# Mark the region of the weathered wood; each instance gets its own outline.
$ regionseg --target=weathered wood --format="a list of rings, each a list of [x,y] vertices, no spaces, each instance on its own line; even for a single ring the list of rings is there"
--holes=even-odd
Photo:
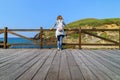
[[[81,51],[80,52],[81,54],[84,61],[85,61],[86,65],[88,65],[88,66],[90,69],[95,75],[98,79],[99,80],[112,80],[108,77],[110,76],[107,76],[104,72],[99,69],[100,68],[95,66],[98,64],[95,65],[94,63],[96,62],[94,62],[87,57],[87,55],[85,55],[85,53]]]
[[[108,57],[103,57],[103,55],[102,54],[99,54],[99,50],[96,55],[96,53],[94,54],[96,57],[95,57],[97,61],[99,61],[99,63],[100,63],[105,66],[106,68],[108,68],[111,72],[108,72],[108,73],[112,73],[110,77],[112,77],[112,78],[117,79],[119,80],[120,79],[120,64],[116,64],[114,61],[108,60]],[[115,59],[115,57],[111,59]],[[105,71],[106,69],[103,69]],[[114,76],[115,74],[116,76]],[[101,52],[101,51],[100,52]],[[103,52],[102,52],[103,53]],[[98,57],[99,57],[99,58]]]
[[[70,72],[72,80],[85,80],[85,79],[82,72],[77,63],[75,60],[75,59],[72,55],[71,51],[65,50],[66,51],[65,54],[66,52],[66,56],[68,64],[68,65]]]
[[[119,29],[119,51],[120,49],[120,27]]]
[[[110,69],[109,67],[111,67],[110,65],[109,67],[105,66],[105,64],[107,64],[108,65],[109,63],[104,63],[105,62],[104,59],[101,60],[101,62],[99,62],[99,60],[96,58],[96,56],[94,56],[91,53],[96,54],[96,52],[93,52],[93,51],[86,51],[84,50],[83,52],[87,52],[86,54],[84,54],[86,57],[88,57],[89,60],[91,61],[92,64],[94,64],[95,67],[97,67],[98,70],[103,73],[102,74],[104,74],[103,78],[104,77],[104,79],[106,78],[106,80],[107,80],[108,77],[108,80],[110,79],[111,80],[111,79],[114,80],[114,79],[117,79],[118,80],[120,79],[120,76],[114,72],[113,70]],[[109,59],[107,57],[105,59]],[[104,52],[103,54],[105,54]],[[114,67],[113,69],[115,69]],[[91,52],[89,53],[89,52]],[[101,62],[103,62],[101,63]],[[108,72],[106,73],[106,72]]]
[[[81,49],[81,34],[82,36],[81,32],[81,28],[80,26],[79,33],[79,49]]]
[[[54,58],[53,63],[52,61],[51,66],[48,73],[46,77],[46,80],[60,80],[58,79],[59,77],[59,73],[60,65],[61,57],[61,53],[60,55],[58,51]]]
[[[71,52],[78,66],[81,71],[81,73],[82,73],[85,80],[98,80],[98,79],[95,74],[91,71],[88,65],[86,64],[82,58],[82,56],[80,55],[81,53],[77,51],[79,50],[72,50]],[[79,55],[79,53],[80,53],[80,54]]]
[[[8,48],[7,47],[7,27],[5,27],[4,30],[4,49]]]
[[[54,49],[0,49],[0,80],[120,80],[120,50],[87,50],[71,49],[67,49],[60,51],[58,51]]]
[[[49,50],[47,51],[41,52],[43,53],[39,56],[39,60],[31,67],[23,74],[16,79],[19,80],[32,80],[30,79],[34,78],[35,74],[36,75],[38,71],[43,65],[47,59],[49,55],[50,55]]]
[[[26,32],[37,31],[38,33],[39,29],[8,29],[8,31],[17,31],[17,32],[21,31],[19,32],[24,31],[22,32],[26,31],[24,32],[28,31]]]
[[[27,39],[33,41],[36,45],[38,42],[31,38],[29,38],[25,36],[18,34],[12,31],[7,31],[10,33],[19,37]]]
[[[117,44],[119,44],[119,42],[114,41],[100,36],[93,34],[89,32],[84,31],[83,33],[96,37],[110,42]]]
[[[45,62],[42,66],[37,72],[33,79],[31,80],[46,80],[46,76],[50,68],[52,62],[53,62],[55,54],[56,56],[56,51],[53,51],[48,57],[45,61]]]
[[[43,31],[41,26],[40,31],[40,48],[42,48],[42,37]]]
[[[38,53],[35,54],[34,52],[35,52],[33,49],[32,51],[28,53],[26,51],[27,55],[24,55],[20,57],[19,58],[14,60],[10,65],[11,65],[13,66],[8,68],[8,70],[7,68],[5,72],[1,72],[3,73],[6,74],[1,77],[0,78],[2,80],[2,79],[5,80],[14,80],[19,77],[23,72],[24,74],[24,70],[25,71],[31,67],[38,59],[40,54]]]
[[[0,31],[0,34],[4,33],[4,31]]]
[[[119,31],[119,29],[82,29],[82,31]]]
[[[89,43],[81,43],[81,45],[86,46],[118,46],[120,44],[112,44],[114,43],[110,44],[111,43],[105,44],[101,44]],[[63,43],[63,45],[79,45],[79,43]]]
[[[68,61],[67,63],[66,55],[65,51],[60,52],[58,53],[61,54],[61,60],[60,65],[59,78],[58,80],[72,80],[71,74],[69,68]]]
[[[67,46],[72,45],[78,45],[80,50],[82,47],[83,46],[90,46],[88,45],[92,46],[96,45],[97,46],[115,46],[119,47],[120,50],[120,29],[65,29],[65,31],[72,31],[78,34],[79,34],[79,38],[77,39],[79,39],[77,43],[72,43],[74,44],[70,43],[63,43],[63,45],[69,45]],[[35,44],[40,45],[40,48],[42,48],[43,44],[43,40],[41,39],[45,38],[41,35],[43,35],[43,31],[51,31],[48,29],[42,29],[42,27],[39,29],[7,29],[7,27],[4,28],[6,29],[0,29],[0,34],[3,33],[4,33],[4,43],[2,44],[1,42],[0,45],[4,45],[4,48],[6,48],[11,45],[18,45],[13,43],[14,44],[7,44],[7,34],[8,32],[14,35],[27,39],[33,41],[34,42],[33,46]],[[103,37],[90,33],[91,30],[91,32],[96,31],[112,31],[110,32],[115,31],[119,31],[119,42],[109,39]],[[80,42],[82,41],[81,35],[83,35],[80,33],[84,33],[89,35],[92,36],[99,38],[106,41],[111,42],[108,44],[101,44],[91,43],[93,44],[89,43],[84,43]],[[31,31],[29,32],[38,31],[40,33],[39,38],[40,36],[40,40],[38,43],[35,39],[29,38],[27,37],[16,33],[13,31],[22,31],[27,32]],[[29,45],[27,44],[21,44],[24,45]],[[56,29],[52,30],[52,31],[56,31],[54,30]]]

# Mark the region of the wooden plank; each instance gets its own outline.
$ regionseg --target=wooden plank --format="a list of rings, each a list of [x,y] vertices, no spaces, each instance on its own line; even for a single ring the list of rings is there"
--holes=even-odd
[[[0,34],[4,33],[3,29],[1,32],[0,30]]]
[[[29,54],[25,57],[23,58],[25,59],[21,58],[21,60],[17,60],[13,62],[13,66],[9,69],[7,71],[5,75],[0,77],[0,79],[7,80],[14,80],[20,76],[22,74],[33,65],[35,64],[33,63],[36,63],[38,61],[39,57],[40,54],[38,53],[34,53],[34,51],[31,51],[32,55],[29,55]]]
[[[20,65],[20,59],[21,61],[24,61],[24,59],[26,59],[27,56],[29,57],[28,55],[30,55],[30,56],[34,53],[32,53],[33,51],[31,51],[31,53],[27,53],[28,51],[26,52],[26,50],[25,51],[24,50],[20,52],[17,52],[17,55],[16,56],[13,56],[13,59],[10,60],[2,64],[1,64],[0,70],[2,70],[2,71],[7,71],[9,69],[15,66],[13,64],[17,63],[17,60],[19,62]],[[25,52],[24,54],[22,52]],[[21,53],[22,53],[22,54]],[[22,59],[22,60],[21,59]],[[16,67],[16,66],[15,67]]]
[[[5,66],[6,68],[6,64],[7,66],[10,62],[11,63],[15,60],[20,58],[21,57],[25,56],[26,54],[26,50],[21,50],[23,51],[19,51],[15,53],[16,54],[10,57],[6,58],[8,60],[4,62],[5,63],[0,64],[0,68]],[[25,53],[25,54],[21,54],[22,52]],[[2,61],[1,60],[1,62],[2,62]]]
[[[106,41],[113,42],[111,43],[119,44],[119,42],[112,40],[99,36],[95,34],[93,34],[89,32],[84,31],[83,33],[96,37]]]
[[[20,31],[21,32],[22,31],[24,32],[31,31],[29,32],[34,31],[39,31],[39,29],[8,29],[8,31]]]
[[[98,57],[95,59],[99,60],[100,64],[101,63],[109,69],[118,75],[120,75],[120,64],[114,62],[108,59],[108,58],[101,55],[102,52],[99,52],[99,51],[95,53],[94,56]],[[93,52],[90,53],[93,54]],[[103,53],[104,53],[104,52],[103,51]]]
[[[5,52],[5,49],[3,54],[0,54],[0,67],[1,67],[8,63],[7,61],[9,61],[21,55],[22,55],[20,50],[12,50],[12,51],[7,49]],[[16,52],[15,53],[15,51],[16,51]],[[6,62],[7,62],[7,63],[6,64]]]
[[[111,54],[115,55],[119,57],[120,55],[120,50],[104,50],[107,52]]]
[[[99,68],[94,65],[89,59],[88,57],[84,55],[85,53],[81,50],[79,54],[81,55],[81,57],[85,63],[94,74],[98,79],[96,80],[111,80],[106,74],[99,70]]]
[[[35,76],[39,69],[40,69],[47,59],[51,52],[52,51],[46,50],[48,51],[44,51],[39,57],[39,59],[32,67],[28,68],[29,69],[25,71],[22,75],[17,78],[17,80],[33,80],[31,79]]]
[[[71,51],[65,50],[67,62],[68,62],[68,67],[70,71],[72,80],[84,80],[84,78],[80,68],[79,67],[71,53]]]
[[[18,34],[12,31],[7,31],[10,33],[19,37],[27,39],[34,42],[36,45],[38,42],[31,38],[29,38],[25,36]]]
[[[40,40],[40,50],[42,47],[42,43],[43,39],[42,38],[43,30],[41,26],[40,31],[40,36],[39,34]]]
[[[51,65],[53,61],[56,54],[56,50],[55,50],[52,52],[51,53],[48,57],[47,59],[43,64],[36,74],[33,78],[32,80],[45,80]]]
[[[52,63],[46,78],[46,80],[60,80],[58,79],[59,77],[59,73],[60,65],[61,53],[60,55],[57,51],[57,54],[56,54],[54,59]]]
[[[0,64],[0,80],[120,80],[120,50],[80,50],[68,49],[60,51],[57,51],[53,49],[41,49],[43,50],[35,49],[0,49],[0,61],[8,60]]]
[[[80,50],[72,50],[71,52],[74,57],[75,60],[83,75],[85,80],[98,80],[97,75],[96,77],[95,73],[93,73],[89,67],[82,58],[84,58],[79,51]]]
[[[119,29],[82,29],[82,31],[119,31]],[[8,29],[8,31],[39,31],[39,29]],[[78,31],[78,29],[65,29],[65,31]],[[42,29],[45,31],[51,31],[48,29]],[[3,29],[0,29],[1,32]],[[52,30],[55,31],[55,29]]]
[[[61,54],[61,58],[60,67],[59,76],[59,80],[72,80],[70,72],[68,65],[67,58],[66,60],[66,55],[65,51],[61,51],[57,53]]]
[[[82,31],[119,31],[119,29],[82,29]]]
[[[0,75],[1,73],[0,79],[4,79],[5,76],[9,76],[5,78],[8,78],[11,74],[12,73],[17,70],[17,69],[28,61],[33,57],[36,56],[32,54],[34,54],[32,50],[31,53],[26,53],[29,51],[26,52],[24,54],[22,53],[22,55],[15,58],[11,60],[6,62],[6,64],[2,67],[0,69]],[[22,52],[24,51],[20,51]],[[33,55],[33,56],[32,57],[32,55]]]
[[[82,49],[81,44],[81,40],[82,42],[81,38],[82,40],[81,35],[82,35],[81,32],[81,26],[79,29],[79,49]]]
[[[0,59],[6,57],[8,57],[14,54],[18,51],[21,51],[21,49],[15,49],[17,50],[13,49],[9,49],[3,50],[5,49],[0,49]]]
[[[120,49],[120,26],[119,28],[119,51]]]
[[[81,43],[81,45],[88,46],[119,46],[119,44],[112,44],[114,43],[110,44],[106,44],[100,43],[101,44],[93,43]],[[79,45],[79,43],[63,43],[63,45]]]
[[[85,52],[84,56],[85,54],[87,58],[88,56],[88,58],[91,62],[91,63],[95,65],[93,66],[97,66],[95,67],[105,75],[103,76],[105,80],[107,80],[107,76],[108,78],[108,80],[115,80],[113,79],[118,80],[120,79],[120,76],[115,73],[108,68],[109,67],[104,66],[104,64],[103,65],[104,62],[103,60],[103,63],[101,63],[97,60],[95,59],[98,59],[94,56],[92,56],[94,55],[88,52],[90,50],[86,50],[82,51]],[[101,61],[102,61],[102,60],[101,59]]]
[[[7,27],[5,27],[4,30],[4,49],[8,48],[7,47],[7,39],[8,35],[7,31]]]
[[[120,54],[116,55],[118,54],[114,54],[117,52],[115,50],[114,53],[109,51],[108,53],[106,50],[102,51],[100,50],[99,52],[93,51],[97,54],[98,53],[100,55],[104,58],[105,58],[110,61],[120,65]]]

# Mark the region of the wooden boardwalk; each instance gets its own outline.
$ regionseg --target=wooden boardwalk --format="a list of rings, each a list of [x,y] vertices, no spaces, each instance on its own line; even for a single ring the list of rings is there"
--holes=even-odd
[[[0,49],[0,80],[120,80],[120,50],[87,50],[67,49],[60,51],[55,50],[57,49]]]

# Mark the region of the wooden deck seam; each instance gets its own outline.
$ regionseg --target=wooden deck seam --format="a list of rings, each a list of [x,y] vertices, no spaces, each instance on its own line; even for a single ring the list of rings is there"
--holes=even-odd
[[[120,62],[119,62],[120,61],[120,56],[119,55],[116,55],[112,53],[106,52],[105,50],[103,54],[103,51],[96,52],[96,54],[100,53],[99,55],[102,56],[103,58],[105,58],[110,61],[117,64],[120,65]],[[94,53],[95,51],[93,51]],[[115,58],[115,57],[117,57]],[[114,58],[113,57],[114,57]],[[117,58],[117,59],[116,58]]]
[[[61,79],[60,78],[60,70],[61,60],[62,54],[60,54],[60,60],[59,67],[58,78],[57,80]]]
[[[51,63],[47,73],[44,80],[46,80],[49,72],[52,64],[54,60],[57,53],[57,51],[53,50],[55,51],[55,55],[54,55]]]
[[[79,70],[80,74],[81,72],[81,77],[83,77],[79,80],[85,80],[84,76],[82,72],[77,63],[75,60],[75,58],[70,50],[68,54],[68,51],[66,51],[67,53],[66,54],[70,56],[72,57],[75,63],[75,64]],[[72,73],[71,76],[72,80],[74,80],[72,77]],[[69,57],[67,55],[67,61]],[[71,55],[69,55],[69,54],[70,54]],[[69,64],[69,66],[70,66],[70,65]],[[71,70],[70,71],[71,73]]]
[[[47,63],[46,61],[48,60],[49,63],[50,56],[51,58],[52,59],[54,58],[52,57],[51,56],[56,54],[54,53],[55,51],[53,49],[53,51],[51,51],[44,61],[40,68],[38,70],[35,75],[32,79],[33,80],[39,80],[37,79],[44,80],[45,80],[45,78],[47,74],[50,67],[51,66],[48,67],[47,65],[46,67]],[[45,72],[44,73],[45,75],[41,77],[39,76],[42,76],[38,74],[41,73],[41,70],[42,68],[48,70]],[[52,52],[53,52],[53,53],[52,54]],[[50,64],[51,64],[51,63],[50,62]],[[43,68],[43,66],[44,66],[44,67]],[[41,78],[42,79],[40,79],[40,78]],[[42,73],[43,73],[43,72],[42,72]]]
[[[109,69],[113,72],[117,74],[120,75],[120,73],[119,72],[120,72],[120,67],[116,64],[117,65],[113,64],[113,62],[111,63],[110,61],[105,58],[102,57],[102,56],[98,55],[97,53],[96,54],[94,54],[97,57],[99,56],[99,58],[98,59],[101,59],[99,61],[102,64],[101,60],[104,60],[104,63],[106,61],[106,63],[109,63],[109,65],[112,65],[112,67],[116,67],[112,69],[112,68],[108,67],[108,65],[105,64],[102,65],[106,66]],[[117,71],[112,70],[116,68],[117,69]],[[93,54],[92,52],[91,53]],[[118,71],[119,71],[119,72]]]
[[[93,69],[92,71],[92,67],[91,69],[82,57],[84,56],[79,56],[80,59],[81,57],[81,59],[88,68],[94,75],[97,79],[98,80],[100,80],[94,71]],[[78,50],[78,54],[82,54],[82,52]],[[85,53],[84,52],[84,54],[85,54]]]
[[[98,63],[104,66],[104,68],[105,66],[107,71],[107,69],[111,72],[108,72],[112,74],[107,75],[110,77],[113,75],[118,76],[120,75],[118,74],[111,69],[107,66],[101,62],[102,61],[97,59],[99,58],[97,58],[95,59],[95,57],[91,57],[94,58],[96,61],[98,61]],[[94,55],[91,51],[89,53]],[[120,80],[120,77],[118,77],[119,78]],[[106,73],[105,71],[104,73]],[[88,53],[87,52],[87,54],[88,54]],[[89,54],[89,56],[90,56],[90,55]],[[108,62],[108,64],[109,64],[109,63]],[[102,67],[102,66],[101,65],[101,67]],[[114,77],[112,77],[112,78],[113,78]],[[111,75],[111,76],[110,76],[110,75]]]
[[[39,54],[34,57],[27,62],[26,63],[32,62],[31,61],[40,56],[40,57],[37,61],[36,61],[28,68],[22,73],[17,77],[16,78],[15,80],[16,80],[20,77],[27,71],[32,67],[41,59],[41,56],[39,55],[45,54],[44,53],[40,54]],[[24,63],[23,66],[25,65]],[[37,53],[39,53],[38,51]],[[22,66],[21,65],[21,67],[22,67]]]
[[[120,50],[88,50],[70,49],[65,49],[61,51],[57,51],[56,49],[18,49],[17,50],[11,49],[8,49],[4,50],[0,50],[0,62],[4,62],[2,63],[0,63],[0,80],[120,80]],[[2,53],[7,52],[4,54]]]
[[[20,74],[18,75],[15,74],[20,70],[18,69],[22,69],[24,67],[28,67],[25,65],[31,64],[30,63],[31,60],[33,60],[40,54],[37,54],[32,57],[31,55],[30,61],[28,59],[27,62],[24,63],[19,66],[13,71],[16,71],[12,73],[8,76],[3,79],[5,79],[9,78],[10,80],[14,80],[12,78],[16,79],[19,75],[21,75],[21,73],[17,73]],[[23,69],[22,72],[24,72]],[[11,77],[14,76],[16,77]],[[32,54],[33,54],[33,53],[32,52]],[[30,55],[29,54],[29,56],[30,56]],[[29,65],[29,66],[30,66],[31,65]],[[25,70],[26,70],[26,69],[25,68]]]
[[[72,75],[70,68],[70,67],[67,54],[69,53],[67,51],[64,51],[68,53],[66,53],[66,58],[68,65],[69,70],[70,74],[70,76],[71,80],[73,80]]]
[[[61,54],[61,61],[60,65],[59,78],[58,80],[71,80],[70,71],[68,67],[68,63],[67,62],[65,50],[61,51],[59,51],[59,54]],[[63,76],[63,74],[64,74],[64,75]]]
[[[9,59],[10,61],[7,62],[6,60],[5,63],[2,64],[0,64],[0,68],[4,66],[7,65],[8,62],[10,62],[11,60],[15,59],[17,56],[23,55],[21,54],[21,51],[19,53],[17,52],[18,53],[12,56],[8,57],[12,59]],[[26,52],[26,51],[25,51]],[[19,55],[18,55],[19,54]]]
[[[37,61],[35,63],[33,63],[34,65],[33,66],[31,65],[31,67],[29,67],[29,70],[28,69],[24,73],[24,74],[17,78],[17,80],[26,80],[26,79],[30,79],[31,80],[34,76],[36,74],[37,71],[36,70],[38,70],[38,68],[34,68],[34,66],[38,65],[40,63],[41,65],[39,65],[40,66],[43,64],[44,61],[43,60],[45,55],[46,56],[45,51],[42,52],[42,54],[38,56],[38,58]],[[40,54],[41,52],[36,52]],[[34,70],[34,72],[32,72]],[[29,75],[29,74],[31,74]],[[38,51],[39,51],[39,50]],[[37,57],[36,58],[37,58]],[[46,58],[46,57],[45,57]],[[34,69],[35,69],[35,70]]]
[[[43,66],[47,59],[50,55],[52,53],[49,53],[44,59],[41,65],[38,69],[36,73],[35,73],[31,79],[32,80],[33,80],[33,79],[41,68]]]
[[[86,58],[91,64],[93,64],[94,67],[98,69],[100,70],[98,71],[100,71],[105,75],[111,80],[113,79],[106,73],[97,66],[98,64],[97,62],[96,59],[95,59],[91,56],[87,54],[89,54],[91,53],[87,53],[85,54],[83,54]],[[93,63],[91,59],[95,60],[94,61]],[[104,65],[102,64],[100,64],[100,65]],[[95,64],[96,62],[97,64]],[[84,53],[84,50],[83,51]],[[85,55],[86,55],[87,56],[85,56]],[[89,58],[89,59],[88,60],[88,58]]]

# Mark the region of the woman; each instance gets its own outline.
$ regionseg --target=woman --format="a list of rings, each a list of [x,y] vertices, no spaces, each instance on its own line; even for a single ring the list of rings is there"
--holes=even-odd
[[[57,18],[57,19],[54,25],[51,29],[54,29],[52,28],[56,27],[56,32],[57,44],[58,50],[62,50],[62,41],[65,35],[64,28],[64,26],[67,24],[65,24],[62,16],[60,14]]]

